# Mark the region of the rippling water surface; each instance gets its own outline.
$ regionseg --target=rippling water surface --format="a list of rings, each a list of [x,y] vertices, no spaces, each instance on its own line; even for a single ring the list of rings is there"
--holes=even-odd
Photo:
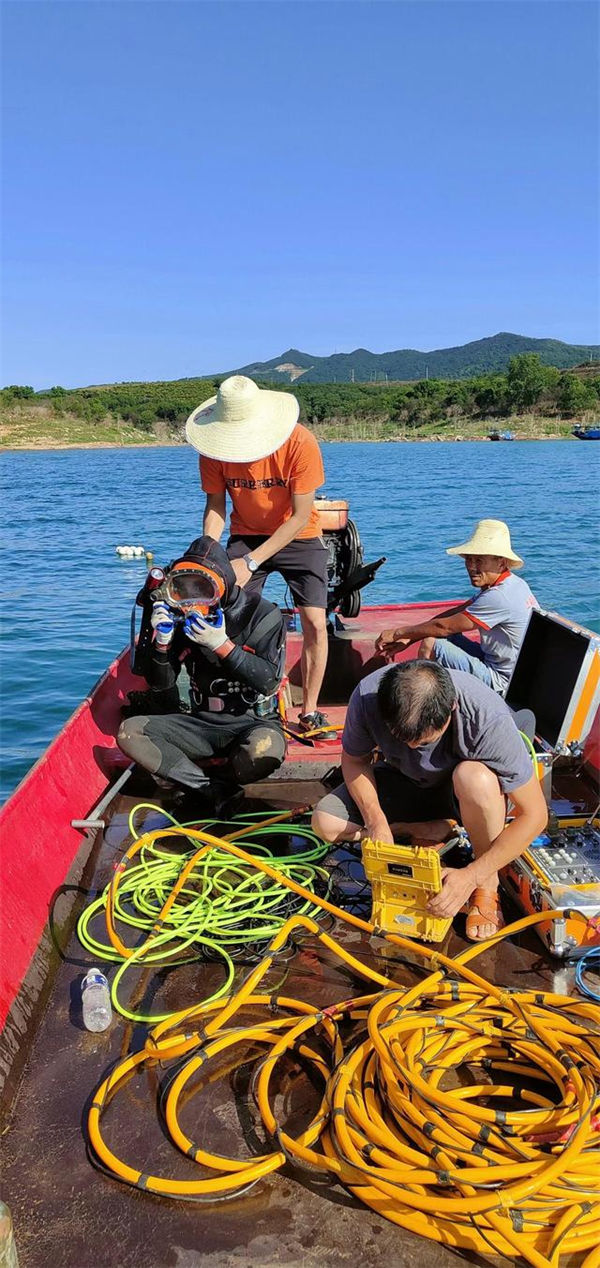
[[[130,607],[146,572],[144,560],[121,561],[115,553],[116,544],[141,544],[154,551],[157,564],[171,559],[201,530],[203,498],[198,487],[196,455],[189,448],[16,452],[3,454],[4,632],[2,643],[2,796],[6,796],[41,752],[128,637]],[[526,560],[525,576],[542,605],[557,610],[591,628],[600,630],[600,577],[598,529],[599,444],[551,441],[530,443],[324,444],[328,496],[348,496],[369,560],[385,554],[388,560],[367,592],[371,603],[467,597],[469,590],[462,561],[445,556],[444,547],[465,540],[475,521],[486,516],[508,520],[516,548]],[[282,599],[283,587],[274,580],[266,593]]]

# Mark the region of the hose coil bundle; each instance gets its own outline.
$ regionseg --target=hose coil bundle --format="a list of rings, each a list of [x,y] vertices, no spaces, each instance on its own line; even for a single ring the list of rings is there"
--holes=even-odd
[[[120,963],[111,985],[112,1007],[129,1020],[150,1023],[166,1019],[170,1014],[146,1014],[127,1006],[120,997],[121,981],[129,967],[174,968],[196,958],[219,961],[224,971],[223,983],[210,999],[222,998],[232,986],[236,958],[260,958],[269,940],[293,913],[319,915],[313,892],[329,893],[330,873],[317,865],[329,849],[306,825],[284,823],[290,814],[280,814],[265,822],[254,824],[252,815],[242,817],[233,838],[246,837],[253,856],[249,863],[216,846],[197,861],[195,849],[182,850],[179,838],[176,853],[159,845],[160,835],[181,838],[189,830],[151,802],[135,806],[128,821],[134,841],[105,891],[84,909],[76,930],[82,944],[96,959]],[[173,831],[137,835],[135,820],[139,810],[155,811],[172,823]],[[262,857],[277,868],[280,877],[290,879],[303,887],[305,898],[255,866],[255,857]],[[130,946],[125,940],[131,930],[147,935],[137,947]],[[277,844],[286,843],[293,837],[294,853],[274,853]],[[108,933],[107,941],[93,932],[101,915]],[[128,864],[137,855],[136,865]]]
[[[453,959],[392,934],[386,940],[421,956],[431,970],[424,981],[405,989],[355,958],[307,915],[293,915],[273,937],[266,955],[231,997],[193,1006],[152,1028],[142,1051],[122,1059],[96,1092],[88,1119],[90,1141],[101,1164],[124,1182],[163,1196],[209,1201],[238,1195],[289,1161],[327,1174],[384,1217],[431,1240],[473,1252],[520,1256],[536,1268],[556,1268],[560,1255],[586,1251],[585,1268],[598,1268],[600,1257],[600,1013],[595,1004],[545,992],[507,991],[479,977],[468,965],[482,950],[550,916],[547,912],[529,916]],[[111,1100],[138,1069],[168,1061],[176,1064],[163,1092],[162,1113],[173,1145],[202,1168],[202,1177],[186,1180],[150,1175],[116,1157],[103,1136],[103,1117]],[[269,1146],[263,1154],[247,1161],[220,1156],[202,1139],[192,1139],[181,1127],[179,1111],[218,1075],[218,1066],[240,1045],[259,1049],[253,1088]],[[320,1009],[291,998],[260,993],[261,982],[290,938],[308,935],[370,985],[371,993]],[[294,1137],[276,1115],[275,1072],[288,1057],[301,1061],[323,1087],[309,1127]],[[281,875],[281,884],[366,933],[379,933],[367,922],[338,909]],[[226,841],[218,845],[273,877],[274,869]],[[194,857],[198,863],[217,841],[206,832],[188,833],[201,846]]]

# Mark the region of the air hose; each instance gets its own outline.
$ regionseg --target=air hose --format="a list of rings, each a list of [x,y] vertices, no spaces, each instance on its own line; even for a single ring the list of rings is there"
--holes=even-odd
[[[120,1060],[95,1092],[88,1119],[89,1140],[101,1165],[114,1177],[147,1192],[180,1199],[212,1201],[238,1196],[289,1162],[337,1180],[368,1206],[399,1225],[439,1243],[471,1252],[521,1257],[536,1268],[557,1268],[560,1256],[588,1251],[581,1268],[600,1266],[600,1012],[593,1003],[547,992],[507,990],[483,979],[469,965],[483,950],[561,912],[530,914],[453,959],[427,946],[390,934],[312,894],[263,860],[205,832],[187,831],[199,848],[185,866],[190,872],[215,848],[227,851],[349,925],[421,957],[429,971],[425,979],[406,989],[356,958],[308,915],[293,914],[272,938],[266,954],[231,996],[184,1009],[150,1030],[143,1049]],[[111,1101],[137,1071],[175,1062],[163,1088],[161,1111],[173,1145],[202,1169],[200,1178],[178,1179],[152,1173],[120,1158],[105,1141],[103,1117]],[[209,1141],[188,1136],[181,1120],[186,1105],[222,1073],[223,1059],[238,1066],[257,1058],[253,1087],[266,1138],[265,1152],[246,1161],[211,1152]],[[306,1002],[264,991],[263,980],[287,944],[308,937],[368,984],[368,993],[319,1009]],[[277,1076],[288,1058],[301,1065],[323,1087],[311,1123],[294,1136],[278,1118]],[[173,833],[167,829],[143,837],[146,846]],[[180,893],[186,884],[185,868],[176,884]],[[106,915],[113,911],[115,880]]]
[[[317,863],[330,849],[306,825],[286,823],[291,811],[254,824],[254,816],[240,816],[235,837],[249,837],[250,861],[232,858],[231,853],[216,847],[189,868],[194,849],[175,853],[160,847],[156,839],[139,838],[134,824],[140,809],[153,810],[167,818],[178,836],[185,835],[188,828],[152,803],[143,803],[133,808],[129,821],[130,833],[138,844],[129,855],[138,854],[138,863],[125,871],[118,865],[113,883],[84,910],[76,927],[81,943],[96,959],[120,963],[111,985],[112,1006],[128,1020],[152,1023],[165,1019],[170,1013],[150,1015],[127,1006],[119,996],[123,977],[129,967],[171,968],[199,958],[218,960],[224,969],[223,982],[210,999],[216,1000],[228,992],[233,982],[235,959],[259,954],[292,913],[319,915],[319,907],[314,905],[314,886],[328,894],[331,874]],[[278,868],[278,874],[299,883],[310,896],[303,899],[280,882],[254,866],[254,854]],[[95,921],[102,914],[109,932],[108,942],[91,932]],[[127,946],[125,929],[146,935],[140,946]],[[294,836],[294,853],[276,854],[274,848]],[[186,879],[177,888],[177,902],[168,901],[183,871]],[[304,839],[306,848],[297,850],[297,841]]]

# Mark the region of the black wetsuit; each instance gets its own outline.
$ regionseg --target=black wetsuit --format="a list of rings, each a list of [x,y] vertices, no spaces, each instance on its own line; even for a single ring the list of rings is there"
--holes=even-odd
[[[285,639],[284,617],[277,606],[257,596],[248,596],[238,585],[223,547],[209,538],[199,538],[187,550],[184,559],[204,563],[222,577],[226,588],[222,600],[227,635],[235,647],[224,659],[187,638],[179,625],[166,652],[152,645],[147,675],[152,697],[161,709],[172,708],[173,712],[143,714],[126,719],[121,726],[117,741],[125,753],[153,774],[193,789],[205,785],[206,775],[198,764],[209,758],[223,758],[223,765],[215,768],[219,782],[236,786],[265,778],[280,766],[285,754],[285,740],[277,709],[276,691],[282,674]],[[179,701],[177,679],[184,664],[190,678],[191,716],[177,712]]]

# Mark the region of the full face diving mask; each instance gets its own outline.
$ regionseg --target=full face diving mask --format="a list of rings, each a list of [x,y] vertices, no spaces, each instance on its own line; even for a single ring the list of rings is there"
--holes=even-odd
[[[194,610],[205,617],[216,616],[225,588],[223,579],[209,567],[189,561],[181,561],[173,566],[164,584],[164,592],[166,600],[171,607],[181,610],[186,615]]]

